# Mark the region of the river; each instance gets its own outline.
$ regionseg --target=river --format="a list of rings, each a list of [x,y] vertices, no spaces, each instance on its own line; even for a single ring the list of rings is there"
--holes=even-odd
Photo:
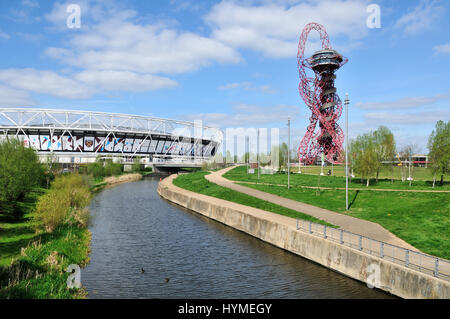
[[[95,196],[90,207],[92,218],[90,229],[92,236],[90,262],[81,272],[81,281],[88,291],[88,298],[276,298],[391,298],[393,297],[379,290],[369,288],[364,284],[219,223],[170,203],[160,197],[156,192],[159,178],[146,178],[140,181],[128,183],[104,190]]]

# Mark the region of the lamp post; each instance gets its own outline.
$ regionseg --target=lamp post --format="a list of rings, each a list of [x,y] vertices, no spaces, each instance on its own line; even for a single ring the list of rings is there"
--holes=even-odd
[[[260,177],[260,171],[259,154],[259,127],[257,130],[257,163],[258,177],[258,181]]]
[[[289,115],[288,117],[288,149],[288,189],[290,189],[290,145],[290,119],[291,119]]]
[[[348,93],[346,93],[345,102],[344,100],[346,117],[345,132],[345,162],[346,182],[346,210],[347,212],[349,207],[348,202],[348,105],[350,101],[348,95]]]

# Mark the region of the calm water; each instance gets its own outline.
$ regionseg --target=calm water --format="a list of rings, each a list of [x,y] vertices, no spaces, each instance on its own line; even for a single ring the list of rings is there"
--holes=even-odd
[[[89,264],[81,273],[82,284],[87,288],[90,298],[390,298],[390,296],[378,290],[370,289],[365,285],[219,223],[169,203],[159,197],[156,191],[159,179],[147,179],[141,181],[124,184],[103,191],[95,197],[91,205],[92,223],[90,227],[92,234],[92,250]]]

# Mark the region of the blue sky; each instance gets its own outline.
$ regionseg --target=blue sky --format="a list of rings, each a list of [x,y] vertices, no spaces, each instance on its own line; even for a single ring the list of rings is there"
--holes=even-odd
[[[331,0],[217,1],[152,1],[74,0],[67,2],[36,0],[11,1],[3,0],[0,5],[0,107],[40,107],[104,111],[189,120],[201,119],[204,123],[221,127],[280,127],[282,140],[286,137],[286,118],[292,116],[292,143],[295,148],[305,131],[310,113],[298,94],[297,51],[298,38],[305,24],[313,21],[323,24],[329,34],[332,46],[349,58],[349,62],[337,72],[336,88],[343,101],[346,91],[350,96],[350,137],[375,129],[380,125],[386,125],[394,132],[399,147],[414,143],[419,151],[426,151],[426,142],[437,120],[450,120],[450,39],[449,2],[444,0],[400,1]],[[67,28],[67,6],[73,2],[81,7],[81,28]],[[381,28],[367,28],[367,5],[377,3],[381,9]],[[307,49],[309,53],[318,48],[317,37],[312,35]],[[344,114],[339,123],[344,128]]]

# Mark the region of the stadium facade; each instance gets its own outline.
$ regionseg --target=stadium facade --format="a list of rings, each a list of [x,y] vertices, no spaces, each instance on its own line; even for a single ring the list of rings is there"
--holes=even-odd
[[[222,144],[223,134],[219,129],[202,125],[202,122],[191,122],[132,115],[84,111],[27,108],[0,108],[0,138],[16,138],[22,141],[25,146],[35,149],[42,159],[53,155],[60,163],[75,164],[92,162],[99,156],[103,157],[107,156],[124,163],[132,162],[135,157],[140,157],[143,164],[165,167],[192,167],[199,166],[213,157],[217,152]]]

